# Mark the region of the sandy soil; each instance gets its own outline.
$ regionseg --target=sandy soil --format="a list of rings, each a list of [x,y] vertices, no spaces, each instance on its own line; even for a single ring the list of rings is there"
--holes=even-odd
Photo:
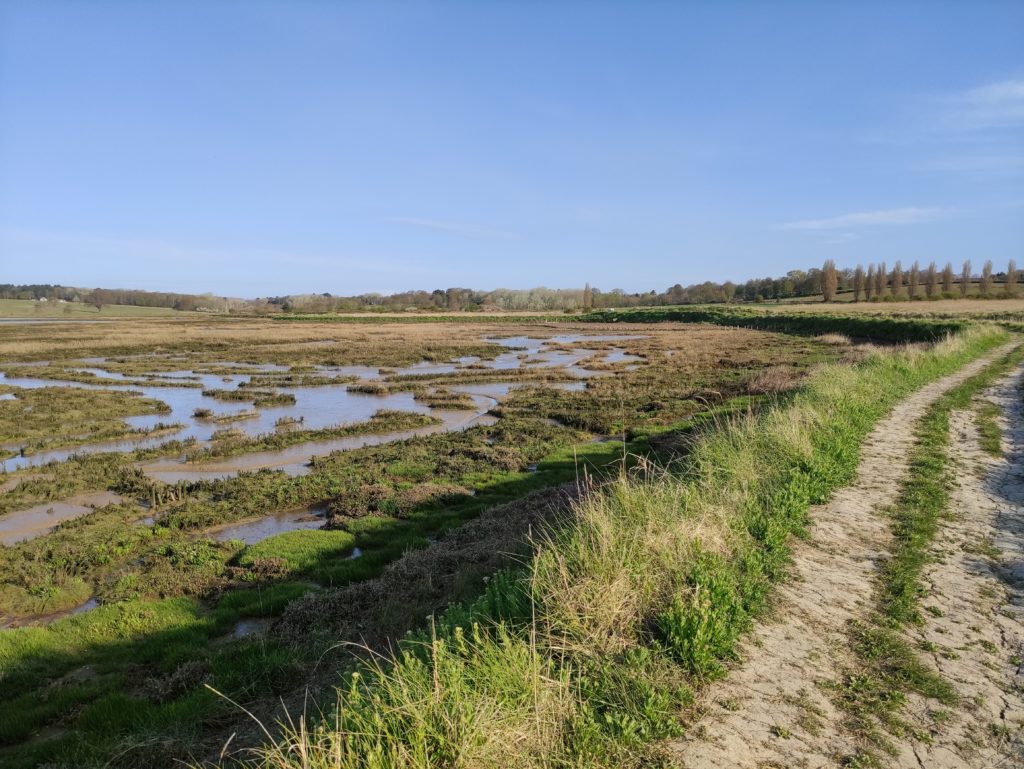
[[[691,769],[750,767],[838,767],[843,757],[857,753],[857,738],[843,727],[844,717],[830,699],[826,683],[840,680],[855,661],[848,647],[847,625],[853,620],[867,616],[873,605],[876,569],[890,542],[888,520],[877,512],[893,502],[906,471],[914,424],[941,394],[981,369],[994,354],[918,391],[894,409],[866,440],[856,482],[837,493],[829,503],[812,509],[813,527],[808,540],[799,544],[794,551],[793,581],[780,588],[773,619],[755,629],[740,651],[741,662],[725,679],[709,688],[706,700],[707,715],[684,739],[666,747],[676,764]],[[926,761],[920,764],[911,744],[905,745],[893,765],[913,767],[993,766],[991,750],[983,755],[989,763],[967,763],[964,755],[936,740]],[[977,511],[974,498],[967,500],[962,515],[979,519],[981,527],[989,514]],[[973,731],[981,742],[977,725],[971,726],[966,713],[961,732]],[[985,486],[981,479],[971,475],[964,488]],[[975,619],[946,618],[969,628]],[[968,565],[948,563],[940,565],[965,571]],[[923,717],[921,703],[914,703],[913,713]],[[955,742],[952,728],[946,736]]]

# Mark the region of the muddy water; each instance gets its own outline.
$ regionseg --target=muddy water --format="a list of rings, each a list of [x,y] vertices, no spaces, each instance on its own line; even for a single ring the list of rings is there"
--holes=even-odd
[[[413,437],[466,429],[480,424],[492,424],[496,420],[486,413],[495,403],[494,399],[479,397],[474,400],[478,408],[472,411],[436,411],[435,415],[442,420],[440,424],[399,432],[359,435],[324,441],[308,442],[277,451],[257,452],[196,464],[165,459],[141,466],[148,477],[166,482],[209,480],[231,477],[242,472],[268,468],[282,470],[292,476],[307,474],[311,469],[309,462],[315,456],[325,456],[333,452],[377,445]],[[416,410],[426,414],[430,410],[417,404]]]
[[[150,477],[168,482],[228,477],[244,471],[273,467],[294,475],[309,472],[311,457],[418,436],[463,429],[497,421],[487,413],[514,388],[528,383],[452,384],[451,389],[471,395],[475,407],[468,411],[435,411],[415,401],[411,393],[398,393],[381,396],[347,391],[344,380],[335,386],[272,388],[296,396],[295,405],[259,409],[258,417],[229,425],[251,435],[271,432],[280,417],[301,419],[305,428],[312,429],[368,420],[379,408],[437,415],[442,424],[414,430],[311,442],[279,451],[255,453],[197,465],[167,459],[147,464],[143,469]],[[13,458],[2,463],[5,471],[65,459],[72,454],[105,451],[129,451],[175,439],[195,438],[201,445],[225,425],[196,420],[191,413],[202,407],[220,415],[252,410],[252,403],[219,401],[202,395],[202,389],[231,389],[250,379],[248,374],[219,375],[186,369],[151,373],[163,382],[200,383],[202,387],[140,386],[121,384],[126,379],[143,379],[103,370],[104,359],[81,359],[81,369],[105,380],[94,384],[0,375],[1,382],[18,388],[71,387],[133,391],[168,404],[172,413],[130,417],[124,421],[134,429],[150,430],[159,423],[179,423],[184,426],[172,433],[101,443]],[[600,352],[593,350],[562,351],[545,349],[548,344],[573,343],[588,339],[596,341],[621,341],[638,337],[564,335],[547,338],[517,337],[491,340],[511,349],[487,362],[470,356],[447,363],[424,362],[393,372],[398,374],[451,373],[467,366],[506,370],[528,367],[569,368],[581,378],[577,381],[545,385],[568,390],[584,390],[586,376],[598,373],[582,369],[577,363]],[[61,522],[87,514],[97,507],[121,501],[116,494],[103,492],[40,505],[0,517],[0,542],[11,544],[49,532]],[[234,523],[205,532],[219,540],[241,540],[249,544],[286,531],[320,528],[323,524],[322,510],[300,510]],[[322,376],[355,377],[365,380],[380,379],[378,367],[320,367],[312,373]],[[21,624],[41,624],[96,607],[95,599],[72,609],[17,622]],[[259,372],[288,371],[289,366],[226,364],[222,365]],[[242,623],[235,631],[240,635],[259,634],[259,623]],[[623,351],[614,351],[606,359],[610,361],[628,359]],[[362,552],[356,547],[348,557],[359,558]]]
[[[492,404],[478,403],[474,413],[434,411],[416,402],[410,393],[375,395],[348,391],[343,382],[335,386],[275,388],[296,398],[294,405],[259,408],[257,417],[230,423],[231,427],[251,436],[272,432],[278,419],[285,417],[301,421],[304,429],[317,429],[340,424],[366,421],[380,408],[435,414],[444,421],[441,426],[403,433],[357,437],[297,447],[270,455],[251,455],[251,463],[240,458],[225,466],[221,464],[189,473],[175,463],[155,463],[153,477],[171,481],[183,478],[218,477],[260,467],[281,467],[299,474],[311,455],[347,449],[478,424]],[[2,471],[7,472],[67,459],[74,454],[105,452],[126,452],[141,448],[151,448],[173,439],[193,439],[202,444],[208,442],[215,431],[227,425],[193,418],[196,409],[208,409],[215,414],[231,415],[253,410],[250,402],[221,402],[202,394],[203,389],[233,389],[249,380],[250,374],[217,375],[189,369],[152,372],[164,382],[200,383],[202,387],[140,386],[121,384],[125,379],[136,378],[103,369],[103,358],[87,358],[78,370],[93,373],[107,381],[95,383],[81,383],[35,378],[28,376],[0,376],[0,382],[19,388],[68,387],[130,391],[164,402],[171,409],[169,414],[130,416],[123,421],[134,430],[151,431],[159,424],[178,424],[181,428],[151,436],[140,435],[73,448],[44,451],[2,460]],[[545,349],[549,344],[568,344],[586,340],[615,341],[639,338],[627,335],[558,335],[550,337],[514,337],[486,339],[511,350],[481,364],[478,358],[466,357],[447,363],[423,362],[397,370],[397,374],[449,374],[469,365],[507,371],[523,367],[568,368],[582,378],[594,374],[576,365],[596,352],[592,350],[557,351]],[[348,365],[344,367],[317,367],[315,375],[380,379],[379,368]],[[505,397],[512,384],[454,385],[453,389],[491,400]],[[263,373],[290,371],[289,367],[276,364],[246,364],[226,362],[217,366]],[[557,385],[566,389],[581,389],[584,385],[571,382]]]
[[[72,608],[45,614],[27,617],[7,618],[0,617],[0,629],[46,625],[56,620],[86,612],[98,607],[98,601],[94,598],[91,598],[79,605]]]
[[[633,355],[628,353],[624,350],[616,350],[606,355],[603,362],[610,363],[627,362],[640,362],[644,360],[641,356]]]
[[[513,348],[522,348],[527,355],[535,355],[548,345],[560,345],[573,344],[585,341],[602,342],[627,341],[646,338],[642,335],[555,335],[548,337],[538,337],[518,336],[485,338],[486,342]]]
[[[151,430],[158,424],[182,424],[182,429],[152,437],[135,437],[71,448],[50,450],[2,460],[3,472],[10,472],[26,467],[42,465],[52,461],[62,461],[75,454],[105,452],[122,452],[154,447],[171,439],[209,441],[215,431],[226,425],[194,418],[195,409],[209,409],[216,414],[236,414],[252,410],[251,402],[225,402],[204,396],[199,388],[97,386],[37,379],[9,378],[0,381],[17,387],[76,386],[91,389],[133,390],[166,403],[171,409],[171,414],[144,415],[124,418],[125,423],[135,430]],[[261,408],[257,417],[231,423],[231,427],[252,436],[273,432],[278,419],[285,417],[301,420],[305,429],[318,429],[339,424],[366,421],[379,409],[389,409],[428,413],[430,409],[414,401],[412,393],[396,393],[382,396],[348,392],[344,384],[338,386],[279,388],[281,392],[290,393],[296,397],[296,404]],[[244,376],[230,377],[230,382],[222,382],[220,377],[203,375],[203,387],[230,389],[249,377]]]
[[[90,513],[95,509],[106,505],[119,503],[123,500],[116,494],[107,491],[80,495],[57,502],[48,502],[23,510],[0,516],[0,543],[11,545],[50,532],[61,522],[74,519]]]
[[[231,637],[235,639],[239,639],[251,637],[260,637],[265,635],[271,626],[272,620],[268,618],[248,618],[238,621],[232,630]]]
[[[258,519],[231,523],[205,531],[205,535],[222,542],[238,540],[250,545],[277,534],[291,531],[321,528],[325,521],[325,512],[323,508],[316,507],[306,509],[283,511]]]
[[[469,395],[485,397],[490,399],[497,403],[497,401],[507,396],[510,390],[517,386],[517,383],[482,383],[478,384],[453,385],[448,388],[454,392],[464,393]]]

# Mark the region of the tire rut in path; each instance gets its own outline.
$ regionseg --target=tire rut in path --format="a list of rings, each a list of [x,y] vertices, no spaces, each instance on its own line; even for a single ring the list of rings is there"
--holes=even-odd
[[[812,508],[810,537],[794,545],[792,579],[777,589],[773,616],[757,626],[739,647],[741,663],[722,680],[710,687],[705,700],[707,714],[686,737],[667,746],[670,757],[685,769],[737,769],[743,767],[835,767],[840,757],[856,752],[857,738],[843,728],[844,714],[834,706],[822,684],[841,679],[843,669],[853,668],[854,659],[848,648],[847,625],[853,619],[868,617],[874,605],[876,572],[891,539],[888,517],[877,512],[894,503],[908,468],[908,457],[914,442],[914,424],[938,398],[1014,347],[1011,343],[914,392],[877,425],[863,444],[856,480],[838,491],[828,503]]]
[[[971,412],[958,411],[951,413],[951,453],[960,481],[951,494],[949,520],[945,521],[935,544],[936,560],[927,566],[921,578],[926,586],[924,622],[910,633],[918,647],[932,649],[931,664],[954,685],[961,699],[959,707],[948,709],[942,724],[934,725],[934,704],[912,694],[908,708],[919,728],[933,727],[929,743],[900,744],[899,766],[1002,768],[1024,766],[1024,593],[1024,406],[1019,388],[1024,376],[1024,367],[1006,377],[982,396],[1000,407],[1002,413],[1003,457],[995,458],[983,452],[976,420]]]

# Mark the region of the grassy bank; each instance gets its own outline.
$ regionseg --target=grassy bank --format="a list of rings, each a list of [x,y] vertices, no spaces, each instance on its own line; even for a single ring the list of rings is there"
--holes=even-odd
[[[846,334],[851,337],[890,342],[931,342],[966,328],[964,320],[887,317],[874,317],[836,312],[807,313],[759,310],[736,307],[704,307],[693,308],[658,308],[616,311],[612,310],[593,313],[583,316],[581,320],[603,323],[641,323],[662,322],[703,323],[809,336],[832,333]]]
[[[614,766],[638,764],[652,757],[651,742],[680,733],[695,691],[722,672],[738,637],[762,608],[771,583],[786,576],[789,538],[804,529],[810,504],[822,502],[855,475],[860,444],[874,425],[897,402],[922,384],[949,373],[1007,339],[1004,331],[972,328],[925,351],[901,349],[875,354],[855,365],[822,367],[787,404],[764,413],[733,419],[698,437],[685,459],[668,471],[631,474],[583,500],[556,533],[538,543],[534,558],[521,572],[500,574],[473,606],[452,608],[423,634],[403,644],[398,657],[365,667],[340,688],[336,706],[315,723],[293,722],[253,760],[256,765],[270,767],[421,767],[445,765]]]

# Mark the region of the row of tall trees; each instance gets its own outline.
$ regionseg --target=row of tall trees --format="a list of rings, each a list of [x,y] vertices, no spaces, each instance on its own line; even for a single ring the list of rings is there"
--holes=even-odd
[[[853,270],[849,285],[854,301],[877,301],[883,299],[910,299],[967,296],[973,283],[977,283],[979,296],[993,296],[997,277],[1002,285],[1003,295],[1015,295],[1019,274],[1015,261],[1010,259],[1005,273],[994,274],[991,260],[986,261],[979,276],[974,276],[971,260],[966,260],[957,276],[951,263],[947,263],[940,272],[935,262],[930,262],[923,270],[916,260],[906,271],[898,260],[890,271],[885,262],[869,265],[866,271],[860,264]],[[831,260],[826,260],[821,271],[821,294],[825,302],[832,302],[840,289],[843,277]]]

